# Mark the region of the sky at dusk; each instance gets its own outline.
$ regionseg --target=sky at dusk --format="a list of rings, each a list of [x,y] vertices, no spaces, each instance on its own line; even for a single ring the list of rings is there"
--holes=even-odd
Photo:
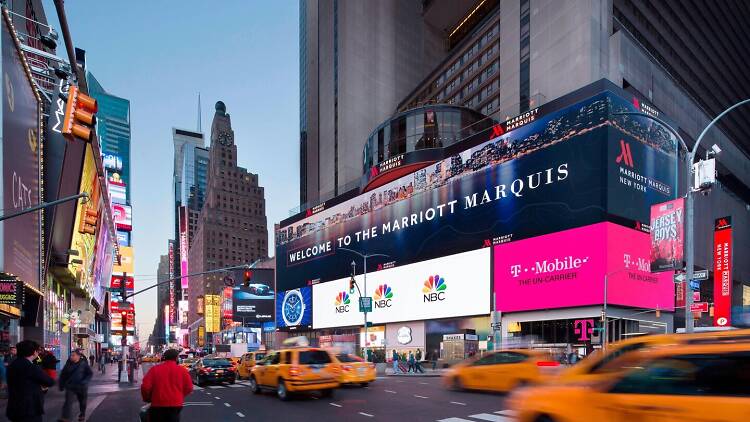
[[[87,67],[109,93],[131,100],[131,179],[130,194],[133,211],[133,244],[135,252],[136,290],[155,283],[159,255],[167,254],[167,240],[173,236],[172,187],[173,146],[171,135],[172,127],[195,130],[197,126],[197,98],[200,91],[202,105],[202,125],[207,141],[216,101],[224,101],[231,116],[238,152],[238,164],[259,175],[259,183],[264,187],[269,231],[269,245],[273,245],[272,224],[286,218],[299,201],[298,164],[299,97],[298,2],[289,0],[269,2],[234,0],[212,2],[192,0],[168,1],[116,1],[75,0],[64,2],[74,45],[87,51]],[[147,340],[156,317],[156,293],[155,289],[136,297],[136,319],[143,343]],[[43,0],[49,24],[59,29],[59,24],[52,0]],[[59,45],[58,55],[67,59],[64,46]]]

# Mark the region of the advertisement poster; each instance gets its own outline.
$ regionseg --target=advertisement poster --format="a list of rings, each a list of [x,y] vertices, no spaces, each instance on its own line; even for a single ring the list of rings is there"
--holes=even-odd
[[[651,242],[650,268],[651,272],[669,271],[683,268],[684,246],[684,197],[673,200],[651,206],[650,230]]]
[[[714,232],[714,313],[713,322],[714,326],[722,327],[731,325],[732,270],[732,227],[731,216],[715,219]]]
[[[20,306],[22,302],[22,287],[21,283],[17,280],[13,279],[0,279],[0,304],[5,304],[15,306]]]
[[[610,116],[611,112],[632,109],[633,105],[607,91],[566,108],[537,117],[534,122],[452,155],[422,169],[343,202],[283,221],[276,238],[278,290],[287,290],[348,277],[353,254],[338,249],[346,248],[389,255],[368,259],[368,271],[386,269],[606,221],[612,216],[647,223],[651,204],[673,199],[676,173],[675,158],[676,144],[668,133],[652,129],[637,119]]]
[[[109,188],[109,192],[112,203],[126,204],[127,200],[127,192],[126,187],[124,182],[120,181],[115,181],[110,179],[108,182]]]
[[[132,247],[120,246],[119,248],[120,262],[119,266],[115,261],[115,265],[113,267],[113,272],[118,273],[125,273],[134,274],[134,262],[133,251]]]
[[[122,204],[117,204],[113,203],[112,206],[113,217],[117,230],[124,230],[128,231],[132,230],[132,210],[130,206]]]
[[[274,319],[274,305],[275,293],[272,287],[261,283],[254,283],[247,287],[234,287],[232,293],[232,321],[246,322],[269,321]]]
[[[670,311],[674,309],[674,288],[671,274],[663,273],[652,274],[649,270],[649,235],[641,232],[611,223],[599,223],[593,225],[495,246],[494,257],[494,273],[495,293],[498,311],[507,312],[598,305],[603,303],[605,275],[608,283],[607,304]]]
[[[40,183],[40,165],[41,143],[38,130],[39,104],[30,80],[27,75],[18,50],[11,36],[6,23],[3,19],[2,38],[2,68],[4,77],[2,85],[2,208],[5,215],[37,205],[41,202]],[[2,255],[0,255],[0,268],[7,274],[13,274],[19,279],[36,287],[40,287],[40,213],[34,212],[2,222]]]
[[[378,324],[393,322],[487,314],[490,310],[490,247],[367,274],[367,286],[365,291],[363,275],[357,275],[356,280],[365,295],[373,298],[373,311],[368,314],[368,321]],[[364,316],[358,309],[359,296],[357,290],[352,293],[348,291],[349,277],[313,286],[313,329],[321,328],[364,325]]]
[[[134,278],[131,276],[124,277],[121,275],[113,275],[111,279],[110,287],[113,289],[121,289],[123,278],[125,282],[125,286],[127,293],[131,293],[134,289]]]
[[[117,230],[116,232],[118,245],[122,247],[123,246],[130,246],[130,233],[125,231]]]
[[[188,212],[186,206],[181,206],[179,209],[179,239],[180,265],[181,287],[183,290],[188,288],[189,281],[189,277],[184,277],[189,274],[188,261],[189,246],[188,231]]]
[[[307,329],[312,327],[312,288],[306,287],[278,293],[276,301],[277,328],[281,330],[291,330]]]
[[[217,295],[205,295],[204,299],[205,313],[204,317],[207,333],[217,333],[221,331],[220,322],[221,315],[220,314],[220,304],[221,296]]]

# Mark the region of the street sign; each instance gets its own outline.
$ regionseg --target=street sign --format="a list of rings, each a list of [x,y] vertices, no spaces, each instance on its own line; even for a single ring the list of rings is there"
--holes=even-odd
[[[696,303],[693,303],[691,307],[691,312],[708,312],[709,308],[709,306],[707,302],[700,302]]]
[[[359,300],[359,311],[362,312],[372,312],[372,297],[360,297]]]
[[[700,292],[698,291],[694,291],[693,294],[693,302],[700,302],[701,300],[700,296]]]
[[[502,324],[499,322],[491,322],[491,329],[494,330],[501,330]]]
[[[685,273],[676,273],[673,278],[674,282],[677,283],[683,282],[686,280],[686,276]]]
[[[690,289],[695,291],[700,290],[700,282],[701,281],[693,279],[695,280],[691,280],[689,284],[690,288]]]
[[[709,271],[707,270],[699,270],[693,272],[693,280],[707,280],[709,275]]]

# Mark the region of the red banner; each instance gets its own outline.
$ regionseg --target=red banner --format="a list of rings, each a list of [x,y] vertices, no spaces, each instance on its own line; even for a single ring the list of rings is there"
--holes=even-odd
[[[714,326],[731,326],[731,309],[732,275],[731,271],[732,259],[732,240],[731,217],[716,218],[714,232]]]
[[[684,198],[680,198],[659,204],[652,205],[650,215],[651,253],[651,272],[669,271],[682,268],[684,252]]]

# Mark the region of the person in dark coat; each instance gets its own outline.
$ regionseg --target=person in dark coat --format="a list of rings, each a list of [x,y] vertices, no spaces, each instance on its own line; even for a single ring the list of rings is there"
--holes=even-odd
[[[44,373],[41,367],[32,363],[38,356],[39,345],[35,342],[30,340],[23,340],[16,345],[18,356],[9,366],[7,375],[8,381],[8,403],[5,415],[13,422],[42,422],[44,411],[44,395],[42,389],[54,386],[54,380]]]
[[[77,399],[79,406],[79,412],[78,421],[85,421],[86,406],[87,402],[88,385],[93,375],[93,372],[90,367],[86,358],[80,351],[77,350],[72,352],[60,375],[59,384],[60,391],[65,391],[65,400],[62,412],[62,421],[69,421],[72,409],[73,400]]]

